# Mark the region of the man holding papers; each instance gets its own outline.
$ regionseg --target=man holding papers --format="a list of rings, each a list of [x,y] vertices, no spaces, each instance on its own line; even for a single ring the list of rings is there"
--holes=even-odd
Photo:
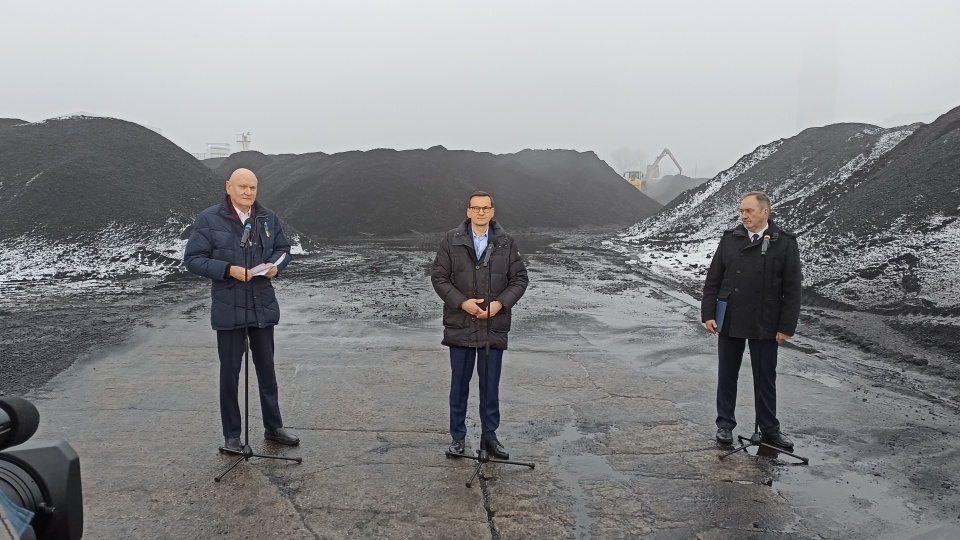
[[[737,395],[737,382],[745,347],[748,341],[753,374],[756,418],[763,442],[787,449],[793,448],[793,442],[781,432],[776,413],[776,373],[778,346],[793,336],[799,320],[802,276],[798,245],[794,235],[781,229],[770,219],[770,199],[763,192],[750,192],[743,196],[740,206],[741,225],[724,232],[705,279],[701,307],[701,318],[707,330],[718,335],[719,362],[717,400],[717,442],[730,445],[733,441],[732,431],[737,424],[734,413]]]
[[[280,309],[271,281],[290,263],[290,247],[275,213],[256,202],[257,178],[251,170],[236,169],[226,182],[227,195],[222,202],[203,211],[196,217],[184,254],[184,262],[190,272],[210,279],[212,300],[211,323],[216,332],[220,366],[220,409],[225,443],[222,449],[232,452],[240,452],[241,418],[238,400],[239,374],[245,350],[245,340],[248,335],[252,358],[257,374],[265,438],[286,445],[298,445],[299,439],[284,429],[278,402],[278,390],[274,367],[274,326],[279,323]]]

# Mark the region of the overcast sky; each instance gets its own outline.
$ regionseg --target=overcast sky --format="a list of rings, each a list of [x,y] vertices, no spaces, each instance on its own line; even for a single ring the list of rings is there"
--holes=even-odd
[[[618,168],[611,156],[618,147],[641,153],[649,160],[669,147],[689,175],[712,176],[761,144],[794,135],[806,127],[844,121],[890,126],[930,120],[960,104],[960,3],[952,0],[752,2],[718,1],[392,1],[320,2],[88,1],[20,2],[0,0],[0,116],[34,121],[80,112],[116,117],[155,127],[190,153],[201,153],[210,142],[235,142],[237,133],[250,132],[254,149],[267,153],[335,152],[382,147],[404,149],[434,146],[504,153],[535,147],[592,150]],[[664,175],[676,171],[662,162]]]

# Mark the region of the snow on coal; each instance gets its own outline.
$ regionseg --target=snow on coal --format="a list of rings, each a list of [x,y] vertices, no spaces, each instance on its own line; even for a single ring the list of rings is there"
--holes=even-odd
[[[0,238],[5,244],[0,256],[0,282],[60,278],[104,278],[122,276],[163,276],[179,267],[184,233],[198,211],[217,201],[223,192],[222,182],[206,167],[170,141],[143,126],[116,119],[73,116],[32,123],[0,120]]]
[[[217,166],[217,174],[224,179],[237,167],[246,167],[258,174],[262,199],[304,234],[314,239],[382,238],[421,233],[437,234],[450,229],[465,217],[466,196],[477,189],[490,192],[495,198],[498,218],[509,231],[570,230],[599,227],[623,228],[657,212],[661,205],[635,189],[593,153],[564,150],[529,150],[503,155],[469,151],[452,151],[437,145],[429,149],[400,151],[383,149],[337,153],[270,156],[251,151],[232,155]]]
[[[925,197],[946,199],[938,209],[955,208],[960,202],[960,193],[956,189],[956,165],[945,160],[929,161],[918,172],[944,167],[934,176],[954,179],[954,188],[947,188],[947,180],[933,185],[900,186],[887,192],[881,182],[886,171],[894,161],[909,160],[928,143],[911,143],[926,133],[940,133],[946,126],[936,127],[940,120],[930,126],[915,125],[886,129],[864,124],[840,124],[808,129],[793,137],[763,145],[705,184],[678,197],[659,214],[632,227],[619,237],[636,262],[698,290],[722,231],[739,223],[737,210],[741,194],[753,190],[767,191],[773,202],[773,218],[784,227],[797,233],[805,262],[804,275],[807,290],[837,303],[860,309],[875,309],[890,305],[900,306],[909,295],[929,294],[930,301],[957,304],[957,295],[943,296],[944,286],[930,286],[926,292],[912,292],[901,283],[881,290],[875,281],[853,279],[876,266],[878,257],[886,261],[917,251],[910,245],[919,242],[898,234],[887,243],[881,242],[889,236],[884,231],[902,230],[902,221],[932,221],[939,226],[950,218],[916,212],[915,198],[922,193]],[[957,257],[952,262],[938,261],[947,276],[957,270]],[[959,150],[956,137],[947,144],[941,143],[944,155]],[[870,222],[862,217],[867,215],[877,216]]]
[[[860,169],[847,180],[848,190],[829,212],[826,207],[809,218],[816,225],[809,232],[818,241],[808,243],[810,275],[821,294],[857,305],[920,313],[960,315],[960,282],[955,278],[960,272],[960,119],[960,106],[922,126],[871,165]]]

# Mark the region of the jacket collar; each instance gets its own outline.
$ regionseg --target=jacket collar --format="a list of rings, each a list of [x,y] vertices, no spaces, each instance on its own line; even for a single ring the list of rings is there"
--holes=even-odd
[[[454,241],[459,244],[468,245],[473,246],[472,231],[470,230],[471,224],[469,219],[465,219],[457,229],[454,235]],[[495,220],[491,220],[488,232],[489,234],[488,241],[491,245],[495,242],[496,238],[503,234],[503,229]]]
[[[239,221],[239,217],[230,199],[229,195],[225,195],[223,200],[220,205],[220,214],[227,216],[231,216]],[[252,208],[251,219],[255,220],[263,216],[267,216],[264,207],[256,200],[255,200]]]
[[[771,242],[778,240],[781,230],[777,224],[773,221],[769,219],[765,235],[770,235],[771,239]],[[734,230],[733,234],[740,237],[749,238],[750,234],[741,222]]]

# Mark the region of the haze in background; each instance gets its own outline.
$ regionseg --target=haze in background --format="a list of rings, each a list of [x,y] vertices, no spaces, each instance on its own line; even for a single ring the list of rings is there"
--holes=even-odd
[[[886,127],[918,121],[927,122],[960,103],[960,64],[953,58],[960,49],[960,3],[948,1],[797,2],[787,6],[764,2],[689,2],[437,1],[293,2],[274,4],[253,1],[140,3],[96,0],[87,2],[8,3],[3,7],[4,30],[0,35],[0,116],[35,121],[79,112],[121,118],[151,126],[189,152],[204,153],[206,143],[227,142],[237,151],[236,134],[250,131],[254,149],[267,153],[426,148],[440,143],[447,148],[509,153],[528,148],[592,150],[613,165],[612,152],[623,147],[650,160],[666,146],[676,155],[688,176],[712,176],[761,144],[792,135],[806,127],[844,121],[873,123]],[[664,159],[662,174],[675,174],[675,165]]]

